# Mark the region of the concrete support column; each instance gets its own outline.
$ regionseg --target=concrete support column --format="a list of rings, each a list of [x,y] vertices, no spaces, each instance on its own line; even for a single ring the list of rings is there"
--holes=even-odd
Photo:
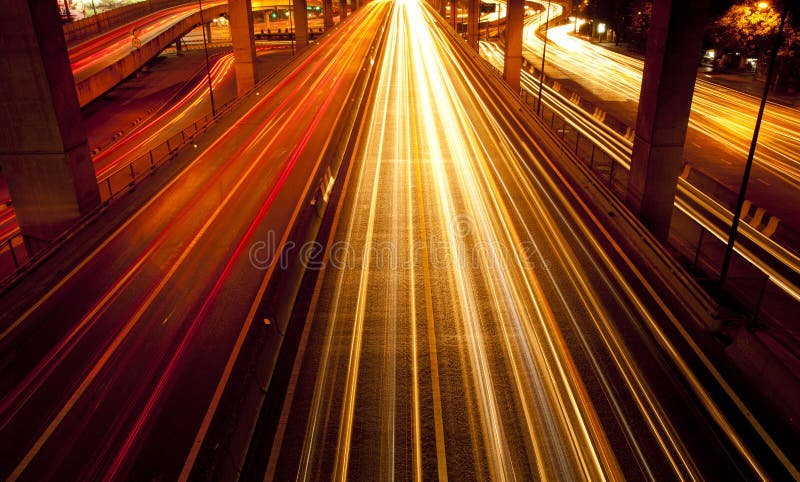
[[[182,39],[177,39],[175,42],[176,54],[179,56],[183,55],[183,48]]]
[[[655,0],[649,30],[641,91],[626,202],[658,239],[667,241],[679,173],[683,160],[683,150],[705,26],[709,13],[708,0]]]
[[[468,10],[467,33],[467,41],[469,46],[477,50],[478,49],[479,33],[479,24],[481,9],[481,0],[468,0]]]
[[[347,7],[347,0],[340,0],[340,23],[346,19],[347,13],[346,11]]]
[[[294,30],[295,28],[295,42],[297,47],[301,48],[308,45],[309,39],[308,29],[307,6],[306,0],[293,0]]]
[[[211,23],[209,22],[204,25],[206,40],[207,44],[212,42],[212,34]]]
[[[524,15],[524,0],[509,0],[507,6],[507,13],[505,35],[505,45],[504,78],[514,91],[518,92],[520,89],[520,81],[522,61],[522,39]]]
[[[447,15],[446,10],[447,4],[447,0],[436,0],[438,3],[438,9],[439,13],[443,19],[445,19]]]
[[[457,0],[452,0],[450,1],[451,9],[451,19],[450,17],[452,27],[455,29],[457,28]]]
[[[323,0],[323,19],[325,31],[327,31],[334,26],[333,19],[333,14],[332,7],[333,3],[332,0]]]
[[[82,119],[57,5],[49,1],[6,0],[3,4],[3,14],[0,18],[0,65],[5,66],[0,85],[0,161],[22,234],[29,249],[37,251],[46,246],[81,217],[99,205],[100,198]]]
[[[233,47],[238,95],[243,95],[254,87],[258,79],[255,69],[256,58],[252,8],[250,0],[229,0],[230,27]]]

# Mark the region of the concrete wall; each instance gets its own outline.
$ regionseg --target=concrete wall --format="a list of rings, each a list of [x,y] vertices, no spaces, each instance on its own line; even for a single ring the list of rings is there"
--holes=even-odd
[[[84,106],[101,95],[132,74],[160,52],[200,23],[200,14],[197,12],[171,27],[155,38],[145,43],[138,49],[131,48],[131,54],[85,79],[76,80],[76,89],[80,106]],[[202,10],[204,19],[208,21],[228,11],[227,4]]]

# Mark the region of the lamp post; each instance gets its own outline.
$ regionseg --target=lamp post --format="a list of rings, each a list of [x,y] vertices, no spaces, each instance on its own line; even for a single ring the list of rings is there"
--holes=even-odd
[[[208,51],[206,34],[205,25],[202,7],[202,0],[198,0],[200,17],[201,22],[200,27],[202,32],[206,67],[207,78],[212,114],[213,117],[216,117],[215,101],[213,95],[212,81],[210,73],[210,65]]]
[[[541,115],[541,100],[542,96],[543,82],[545,63],[545,59],[547,43],[547,33],[549,29],[549,15],[551,3],[551,0],[548,0],[546,15],[546,23],[545,28],[544,43],[543,47],[541,68],[540,72],[539,87],[537,103],[537,115]]]
[[[774,45],[770,55],[766,79],[758,112],[751,143],[734,214],[724,255],[720,276],[720,287],[724,286],[728,274],[734,246],[745,198],[746,191],[752,166],[761,124],[769,91],[771,84],[778,51],[782,44],[783,29],[790,2],[786,1],[782,11]],[[765,2],[761,2],[757,5],[762,10],[770,6]]]

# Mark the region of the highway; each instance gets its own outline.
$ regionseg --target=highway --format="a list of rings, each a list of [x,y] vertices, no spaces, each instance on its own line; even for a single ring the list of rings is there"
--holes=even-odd
[[[693,165],[707,172],[721,181],[734,192],[738,191],[751,140],[760,99],[707,81],[700,74],[696,83],[684,157]],[[602,102],[604,107],[634,128],[643,69],[643,61],[604,48],[571,36],[575,24],[569,23],[548,29],[547,75],[559,79],[568,79],[579,84]],[[769,102],[764,114],[751,182],[748,189],[748,199],[797,228],[800,223],[800,211],[793,200],[800,183],[800,136],[796,127],[800,122],[800,110]],[[535,32],[545,19],[532,17],[525,27],[524,40],[525,56],[536,65],[540,66],[543,41]],[[552,5],[551,20],[561,14],[562,6]]]
[[[617,245],[544,153],[545,126],[526,127],[510,92],[495,88],[499,80],[476,67],[479,59],[456,45],[463,41],[434,25],[442,19],[415,0],[395,1],[369,111],[331,231],[281,413],[265,474],[245,474],[257,480],[431,480],[621,480],[752,479],[771,475],[727,417],[696,377],[699,355],[663,332],[684,322]]]
[[[170,181],[157,172],[154,180],[139,186],[134,194],[110,208],[130,211],[130,217],[111,217],[97,238],[74,240],[77,264],[66,266],[52,285],[38,280],[35,273],[0,297],[0,477],[10,480],[175,480],[181,471],[239,335],[252,324],[252,308],[273,273],[253,266],[247,254],[251,245],[273,231],[279,242],[272,248],[280,251],[307,194],[313,190],[326,148],[333,140],[331,127],[350,107],[347,101],[363,69],[369,69],[369,48],[387,11],[387,4],[373,3],[361,9],[339,28],[336,36],[326,37],[296,60],[293,68],[244,102],[197,143],[197,149],[173,161],[186,166]],[[56,271],[51,265],[38,274]]]
[[[72,65],[73,75],[77,81],[84,79],[112,64],[128,55],[137,48],[132,44],[134,30],[138,39],[143,43],[147,42],[169,28],[174,24],[196,13],[199,9],[197,5],[192,3],[158,11],[124,26],[117,28],[70,47],[69,56]],[[210,8],[226,4],[224,0],[204,2],[204,8]]]

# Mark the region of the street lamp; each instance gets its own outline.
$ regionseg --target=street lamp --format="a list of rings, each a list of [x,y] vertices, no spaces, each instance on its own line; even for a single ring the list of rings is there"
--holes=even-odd
[[[202,0],[198,0],[199,5],[200,21],[201,19],[200,27],[202,32],[206,66],[208,87],[212,113],[212,117],[216,117],[216,112],[214,99],[213,94],[212,81],[210,73],[210,65],[208,51],[206,34],[205,25],[202,7]]]
[[[768,66],[767,74],[750,148],[747,159],[735,210],[725,251],[720,276],[720,287],[724,286],[729,270],[733,250],[743,207],[747,187],[752,166],[761,124],[769,91],[772,81],[774,68],[779,50],[783,42],[782,35],[789,4],[787,0],[782,11],[773,49],[770,53],[770,60]],[[765,8],[769,6],[765,1],[758,4],[759,8]]]
[[[537,103],[537,115],[541,115],[541,103],[542,93],[545,62],[546,49],[547,45],[547,33],[549,29],[549,17],[551,2],[551,0],[548,0],[546,15],[546,20],[544,40],[541,69],[540,72],[539,87]]]

